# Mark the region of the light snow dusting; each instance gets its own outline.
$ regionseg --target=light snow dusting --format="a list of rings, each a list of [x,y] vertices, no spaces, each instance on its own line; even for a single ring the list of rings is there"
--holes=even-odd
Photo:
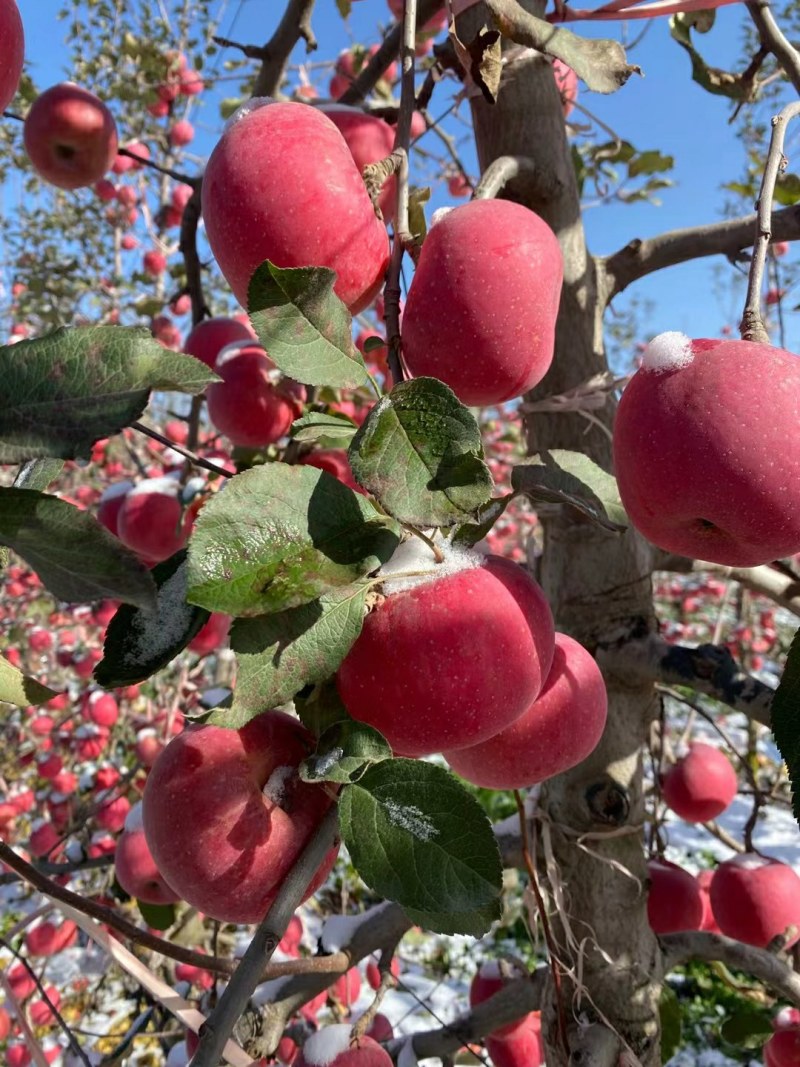
[[[325,920],[321,934],[321,943],[323,951],[327,953],[333,953],[345,950],[350,946],[359,928],[366,922],[373,920],[377,913],[392,906],[390,902],[383,902],[358,915],[331,915]]]
[[[350,1024],[338,1024],[327,1026],[313,1034],[307,1039],[303,1047],[303,1058],[305,1062],[313,1067],[326,1067],[349,1048],[352,1030]]]
[[[438,835],[438,830],[428,816],[420,809],[412,805],[404,805],[391,801],[385,801],[382,806],[385,813],[392,825],[407,832],[420,841],[429,841]]]
[[[172,576],[159,588],[157,613],[143,611],[133,614],[130,625],[130,643],[126,645],[123,662],[137,665],[143,662],[152,662],[173,648],[183,637],[187,631],[191,620],[193,609],[186,601],[186,562],[180,565]]]
[[[431,548],[419,538],[413,536],[399,545],[392,556],[379,571],[379,577],[387,580],[383,582],[382,591],[388,595],[405,591],[441,578],[448,577],[461,571],[482,566],[486,558],[479,552],[451,544],[438,534],[432,539],[444,557],[442,563],[437,563]]]
[[[269,777],[262,790],[264,797],[276,806],[280,806],[284,803],[287,784],[295,772],[295,767],[288,765],[275,768]]]
[[[693,357],[690,338],[681,332],[677,331],[668,331],[658,335],[649,342],[643,354],[642,361],[642,369],[646,371],[652,371],[656,373],[679,369],[692,363]]]

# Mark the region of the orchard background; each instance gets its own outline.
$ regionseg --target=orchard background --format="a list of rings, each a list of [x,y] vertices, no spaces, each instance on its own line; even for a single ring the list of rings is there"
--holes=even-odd
[[[0,0],[0,229],[2,233],[0,388],[2,615],[0,1055],[5,1063],[232,1065],[269,1062],[367,1067],[432,1059],[510,1067],[800,1062],[800,858],[791,784],[799,772],[797,628],[800,537],[771,553],[776,529],[798,530],[797,370],[775,359],[765,340],[795,351],[800,187],[792,125],[779,145],[800,84],[796,10],[755,1],[705,10],[687,0],[574,11],[506,0],[453,4],[454,34],[439,3],[371,0],[185,0]],[[612,428],[620,394],[638,365],[687,352],[658,336],[670,331],[732,343],[744,306],[748,364],[704,411],[713,442],[680,467],[655,526],[693,483],[761,537],[752,558],[705,563],[636,528],[638,502],[621,475],[647,448],[615,446],[623,499],[612,476]],[[100,171],[62,147],[41,93],[65,80],[97,95],[114,114],[120,155],[106,126],[98,136]],[[345,302],[327,258],[244,257],[258,236],[256,185],[282,204],[275,227],[338,249],[367,296]],[[447,257],[424,266],[474,191],[473,217],[493,220],[449,250],[488,323],[480,351],[448,331],[470,313],[445,296]],[[333,96],[373,116],[374,148],[364,180],[387,218],[393,252],[345,147],[316,111]],[[475,786],[445,768],[484,781],[493,738],[530,717],[519,789]],[[411,624],[372,638],[376,619],[412,593],[385,580],[390,572],[425,571]],[[729,485],[724,455],[761,451],[762,516],[747,486]],[[505,402],[483,355],[524,363],[538,327],[543,335]],[[551,613],[579,700],[547,688],[553,644]],[[531,626],[524,656],[503,642],[507,593]],[[254,95],[282,101],[238,119],[205,174],[226,121]],[[678,455],[685,432],[666,426],[656,456]],[[506,239],[519,257],[512,271],[484,253]],[[25,33],[25,67],[16,89],[17,5]],[[267,122],[290,100],[288,141]],[[475,565],[472,544],[507,560]],[[339,242],[355,215],[362,237]],[[339,179],[351,192],[329,210]],[[220,333],[192,332],[213,317]],[[485,587],[485,619],[472,611]]]

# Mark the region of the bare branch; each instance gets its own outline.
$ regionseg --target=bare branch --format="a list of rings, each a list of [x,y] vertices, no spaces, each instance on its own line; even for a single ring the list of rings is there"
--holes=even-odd
[[[727,578],[733,579],[752,591],[766,597],[800,618],[800,579],[767,564],[750,568],[731,568],[677,556],[664,556],[656,561],[655,569],[680,573],[698,572],[703,573],[717,573]]]
[[[633,282],[653,272],[699,258],[723,254],[731,259],[738,259],[744,250],[752,247],[757,217],[754,213],[741,218],[702,226],[670,231],[651,238],[637,238],[609,257],[599,258],[597,262],[600,277],[605,276],[605,290],[607,302]],[[771,228],[773,241],[790,241],[800,238],[800,205],[782,209],[773,215]]]
[[[144,435],[160,442],[182,455],[193,465],[226,478],[233,477],[236,472],[220,466],[197,455],[192,451],[173,441],[156,431],[138,421],[131,424],[131,427]]]
[[[729,966],[743,971],[762,981],[778,994],[796,1006],[800,1006],[800,975],[793,971],[787,964],[770,952],[711,932],[687,931],[663,936],[659,939],[665,952],[665,972],[692,959],[721,962]]]
[[[272,37],[264,46],[262,64],[255,81],[253,92],[254,97],[274,96],[279,90],[283,80],[290,56],[299,39],[306,41],[306,52],[310,53],[318,47],[311,25],[311,16],[314,6],[315,0],[289,0],[281,21]]]
[[[338,831],[338,808],[334,803],[328,811],[296,863],[283,882],[273,903],[260,925],[234,974],[200,1032],[200,1042],[192,1061],[194,1067],[217,1067],[224,1048],[238,1019],[242,1016],[267,964],[277,947],[295,911],[301,902],[311,881],[336,839]]]
[[[776,22],[772,12],[769,0],[747,0],[747,8],[757,29],[762,46],[775,56],[797,92],[800,93],[800,55],[787,39]]]
[[[761,315],[761,288],[768,247],[772,236],[772,207],[776,182],[787,166],[787,160],[783,153],[786,125],[800,113],[800,102],[795,101],[785,107],[772,118],[772,130],[766,164],[756,205],[757,217],[754,244],[754,251],[749,273],[745,306],[740,326],[740,334],[743,340],[769,344],[769,337]]]
[[[768,726],[770,722],[770,708],[774,693],[772,689],[742,669],[725,646],[706,644],[695,647],[670,644],[656,634],[652,634],[642,639],[629,641],[610,647],[598,647],[597,660],[602,669],[626,682],[637,684],[649,681],[660,681],[668,684],[687,687],[712,697],[756,721]]]

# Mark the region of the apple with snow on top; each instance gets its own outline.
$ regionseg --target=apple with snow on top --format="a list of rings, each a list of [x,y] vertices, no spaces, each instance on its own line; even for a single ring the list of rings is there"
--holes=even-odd
[[[264,447],[277,441],[287,433],[293,421],[301,415],[306,389],[286,378],[281,378],[262,345],[255,341],[233,343],[223,348],[217,358],[214,369],[223,381],[212,383],[207,390],[208,417],[216,429],[225,434],[234,445],[255,448]]]
[[[486,1046],[494,1067],[539,1067],[546,1062],[541,1034],[541,1013],[532,1012],[523,1018],[520,1025],[509,1036],[501,1037],[491,1034],[486,1039]]]
[[[228,922],[255,922],[261,919],[332,801],[323,787],[300,781],[297,767],[314,750],[314,738],[297,721],[280,712],[271,710],[256,717],[239,731],[208,725],[190,725],[169,743],[149,773],[143,799],[144,828],[148,845],[162,875],[182,898],[210,916]],[[335,859],[338,848],[331,849],[306,892],[309,897],[324,881]]]
[[[437,563],[429,547],[415,537],[401,545],[381,571],[383,598],[365,619],[361,633],[336,674],[338,691],[350,715],[380,731],[398,755],[420,756],[475,744],[485,740],[516,720],[537,697],[551,666],[554,650],[554,628],[549,606],[539,585],[520,567],[501,558],[441,543],[443,562]]]
[[[760,343],[740,341],[692,340],[678,332],[660,334],[646,348],[641,366],[623,392],[614,427],[614,461],[621,499],[634,526],[653,543],[664,550],[728,566],[751,567],[800,552],[800,437],[791,431],[800,424],[800,359],[789,352]]]
[[[693,823],[705,822],[716,817],[728,808],[738,792],[738,782],[734,768],[728,759],[717,747],[701,742],[695,742],[690,747],[688,754],[682,758],[666,773],[662,782],[662,795],[667,805],[685,821]]]
[[[3,62],[0,66],[0,112],[5,110],[15,95],[23,69],[25,43],[23,26],[16,0],[0,0],[0,42],[3,42]]]
[[[520,396],[542,380],[553,358],[556,319],[561,293],[563,265],[559,243],[553,231],[537,214],[518,204],[502,200],[479,200],[435,214],[408,293],[402,321],[402,351],[410,374],[438,378],[451,388],[465,405],[494,405]]]
[[[388,236],[384,225],[376,216],[359,171],[341,133],[330,119],[313,107],[300,103],[251,100],[234,115],[209,159],[202,183],[202,212],[211,249],[222,272],[240,303],[246,307],[252,273],[266,260],[282,268],[318,266],[336,270],[335,291],[354,315],[369,305],[380,288],[389,258]]]
[[[256,338],[251,326],[236,319],[222,316],[205,319],[193,327],[187,338],[183,347],[184,352],[200,360],[212,369],[222,349],[233,343],[246,343]]]
[[[569,636],[556,632],[553,662],[541,691],[523,714],[508,726],[480,744],[444,754],[453,771],[473,784],[492,789],[518,789],[531,786],[579,764],[592,752],[599,742],[606,722],[608,702],[605,684],[599,668],[590,653]]]
[[[377,991],[381,982],[381,972],[377,961],[370,959],[366,965],[366,978],[369,985],[373,990]],[[399,977],[400,971],[400,962],[397,957],[393,957],[390,964],[390,974],[395,978]]]
[[[800,877],[786,864],[750,853],[745,853],[718,865],[711,882],[710,898],[714,916],[721,931],[724,935],[760,948],[766,948],[774,938],[784,935],[791,926],[795,928],[785,946],[790,949],[800,938]]]
[[[58,924],[45,919],[28,930],[25,937],[25,947],[29,956],[37,957],[49,957],[55,955],[76,942],[77,938],[77,926],[72,920],[64,920]]]
[[[469,988],[469,1003],[473,1008],[489,999],[497,993],[509,982],[527,975],[520,968],[501,960],[490,960],[483,963],[473,977]],[[513,1034],[526,1024],[527,1015],[517,1020],[497,1028],[491,1032],[493,1037],[506,1038]]]
[[[113,163],[117,149],[117,130],[112,114],[102,101],[92,93],[72,83],[61,83],[50,88],[37,97],[26,116],[23,134],[25,149],[36,172],[49,183],[66,190],[73,190],[91,185],[103,177]]]
[[[647,901],[647,912],[650,925],[656,934],[665,934],[688,930],[699,930],[703,919],[703,903],[699,885],[691,874],[679,866],[664,859],[653,859],[647,864],[650,883]]]
[[[183,508],[180,499],[180,482],[171,477],[157,477],[142,481],[125,495],[117,514],[117,533],[120,540],[146,561],[161,562],[180,550],[188,539],[192,523],[191,514]]]
[[[365,1036],[356,1043],[352,1042],[352,1027],[348,1024],[335,1024],[321,1029],[307,1038],[298,1057],[294,1061],[295,1067],[391,1067],[392,1061],[387,1052],[373,1039]]]

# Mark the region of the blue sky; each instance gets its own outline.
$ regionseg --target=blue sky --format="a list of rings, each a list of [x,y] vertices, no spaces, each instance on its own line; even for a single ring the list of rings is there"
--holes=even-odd
[[[711,96],[691,81],[688,57],[670,37],[666,19],[655,20],[629,57],[644,69],[645,78],[634,78],[614,96],[591,94],[581,85],[581,100],[607,124],[640,149],[656,148],[675,157],[674,187],[661,193],[662,206],[609,204],[585,211],[585,222],[592,252],[611,252],[636,236],[650,236],[668,229],[704,223],[720,217],[725,197],[721,185],[740,176],[745,155],[728,120],[731,104],[724,98]],[[667,270],[638,283],[635,292],[655,305],[642,330],[650,334],[669,329],[679,329],[695,336],[716,336],[724,324],[736,325],[740,309],[729,290],[716,284],[712,265],[724,264],[719,258]],[[64,24],[55,18],[63,0],[18,0],[27,33],[27,56],[38,84],[46,85],[65,76]],[[331,58],[354,40],[367,44],[377,41],[377,24],[390,21],[384,0],[355,2],[349,24],[343,23],[332,0],[318,0],[313,24],[321,45],[313,60]],[[267,38],[277,23],[283,4],[276,0],[226,0],[220,32],[235,39],[257,43]],[[736,70],[745,13],[742,4],[719,9],[713,31],[696,40],[708,63]],[[222,91],[207,93],[192,119],[198,129],[197,154],[205,156],[213,145],[220,122],[215,100],[232,92],[229,82]],[[577,31],[594,36],[637,36],[645,23],[580,24]],[[435,115],[446,109],[450,82],[430,110]],[[796,327],[788,313],[788,344],[799,344]],[[437,192],[435,205],[448,202],[444,191]],[[474,168],[466,137],[465,161]],[[297,49],[298,62],[304,58],[303,49]],[[466,103],[461,114],[468,119]]]

